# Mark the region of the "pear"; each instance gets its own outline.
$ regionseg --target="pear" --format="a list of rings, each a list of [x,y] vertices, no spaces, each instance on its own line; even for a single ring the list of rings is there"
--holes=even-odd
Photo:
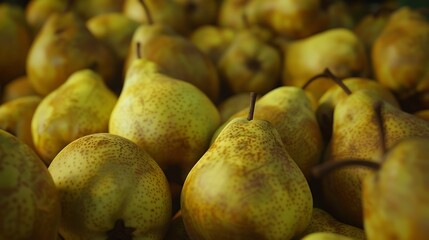
[[[237,32],[233,40],[229,46],[225,51],[219,60],[218,64],[219,74],[226,83],[232,93],[251,92],[256,92],[260,94],[264,94],[279,85],[281,72],[282,60],[280,51],[262,38],[251,29],[247,28]]]
[[[336,1],[325,1],[327,6],[323,6],[324,1],[322,1],[322,8],[324,8],[328,17],[328,28],[339,28],[341,27],[351,29],[355,26],[356,22],[352,13],[352,7],[350,6],[348,1],[338,0]]]
[[[118,73],[117,59],[111,50],[89,32],[84,22],[74,11],[65,11],[67,12],[55,13],[50,16],[36,37],[29,52],[26,65],[27,75],[35,90],[40,94],[45,96],[64,83],[69,76],[76,71],[87,68],[97,71],[108,84],[113,84]]]
[[[247,93],[238,93],[230,96],[226,98],[221,102],[219,104],[217,107],[219,111],[221,119],[221,124],[225,123],[228,119],[238,112],[248,107],[249,99],[249,94]]]
[[[25,96],[38,96],[37,92],[34,89],[27,76],[23,75],[12,80],[4,86],[0,102],[2,103],[18,98]]]
[[[66,239],[152,239],[162,240],[167,230],[171,217],[171,196],[167,179],[155,161],[141,148],[134,143],[122,137],[107,133],[95,133],[76,139],[65,147],[61,151],[54,159],[48,168],[59,191],[62,209],[59,233]]]
[[[93,71],[88,69],[84,69],[74,73],[67,79],[65,83],[45,97],[43,99],[37,107],[32,119],[31,128],[34,144],[39,154],[48,166],[60,150],[72,141],[78,138],[92,133],[103,132],[107,132],[110,115],[117,101],[117,96],[105,85],[104,81],[100,75]]]
[[[220,89],[220,83],[216,67],[209,57],[200,50],[187,38],[179,34],[168,26],[151,20],[149,24],[140,25],[135,31],[131,43],[125,65],[125,73],[133,61],[138,58],[137,51],[140,57],[152,61],[158,64],[162,73],[181,80],[186,81],[194,85],[201,90],[215,103],[218,101]],[[137,50],[137,41],[141,47]],[[149,10],[147,15],[151,16]],[[174,57],[171,56],[174,52]]]
[[[0,3],[0,77],[0,89],[5,84],[18,77],[25,75],[25,65],[28,52],[32,43],[33,37],[25,19],[24,11],[21,7],[8,3]]]
[[[219,26],[224,27],[235,29],[241,29],[246,27],[248,23],[245,23],[245,19],[243,19],[243,15],[248,15],[246,10],[248,5],[254,0],[224,0],[220,2],[217,22]]]
[[[186,178],[182,191],[181,206],[182,216],[186,230],[191,239],[290,239],[304,231],[310,222],[313,202],[309,186],[302,172],[288,153],[275,127],[269,121],[253,119],[253,113],[255,97],[253,97],[248,117],[239,117],[234,119],[227,124],[210,147],[194,166]]]
[[[331,139],[325,153],[324,162],[329,162],[346,161],[350,159],[363,159],[374,162],[378,162],[383,153],[383,149],[387,149],[403,138],[411,136],[429,136],[429,123],[392,105],[381,99],[378,93],[365,89],[354,92],[344,99],[338,102],[334,110],[333,123],[333,130]],[[362,180],[372,171],[360,166],[354,166],[348,168],[340,169],[325,177],[322,182],[323,199],[327,209],[334,217],[343,222],[354,226],[361,227],[363,223],[362,202]],[[379,130],[382,125],[385,136],[381,142]]]
[[[43,162],[30,147],[11,134],[5,131],[0,129],[0,191],[1,195],[0,202],[0,213],[1,217],[0,224],[0,239],[22,239],[53,240],[57,239],[57,235],[61,212],[60,198],[58,191],[49,172]]]
[[[256,107],[258,110],[254,115],[255,119],[268,121],[275,127],[279,134],[286,150],[308,179],[312,167],[319,163],[322,156],[324,145],[322,137],[315,113],[310,95],[300,88],[289,86],[282,86],[274,89],[262,96],[256,103]],[[218,135],[229,122],[238,117],[245,117],[249,109],[243,109],[233,115],[217,129],[213,137],[212,142],[216,139]]]
[[[59,1],[60,0],[29,0],[25,10],[25,14],[26,20],[31,29],[34,34],[37,34],[40,30],[51,14],[61,12],[65,10],[71,2],[63,0]]]
[[[164,171],[178,168],[179,176],[175,181],[182,183],[191,168],[207,149],[212,135],[220,123],[219,113],[213,102],[200,90],[192,84],[169,76],[162,73],[157,63],[141,58],[134,60],[127,73],[124,87],[112,112],[109,124],[109,132],[128,138],[143,148],[154,158]]]
[[[199,27],[211,24],[216,24],[217,20],[219,3],[218,4],[218,0],[173,0],[178,4],[180,8],[184,13],[185,19],[186,24],[188,28],[187,32],[184,33],[185,36],[192,32]]]
[[[408,7],[404,6],[392,13],[387,23],[373,45],[371,59],[372,57],[375,78],[382,84],[390,89],[396,94],[403,109],[408,112],[414,112],[424,108],[429,107],[429,76],[428,72],[429,62],[429,48],[427,43],[429,38],[429,24],[424,15]]]
[[[354,238],[348,237],[341,234],[334,233],[330,232],[314,232],[316,233],[312,233],[300,239],[303,240],[354,240]]]
[[[0,105],[0,129],[7,131],[15,136],[34,150],[35,150],[32,137],[31,128],[31,122],[35,111],[37,107],[42,100],[42,98],[38,96],[25,96],[9,101]]]
[[[326,232],[333,233],[342,235],[342,236],[357,240],[365,240],[366,236],[364,230],[341,222],[336,219],[330,214],[326,211],[321,208],[314,207],[313,209],[311,222],[302,235],[302,236],[306,236],[302,239],[310,238],[309,234],[310,236],[316,235],[313,233]],[[315,240],[319,238],[314,237]]]
[[[73,0],[73,10],[77,12],[85,19],[89,19],[98,15],[110,13],[118,13],[122,12],[125,0]]]
[[[427,193],[429,179],[427,173],[429,166],[429,155],[427,150],[429,146],[429,137],[409,137],[399,141],[389,149],[382,158],[380,168],[373,174],[364,179],[363,184],[363,195],[364,227],[369,240],[379,240],[396,239],[400,240],[411,239],[425,239],[429,234],[429,228],[427,227],[429,220],[429,209]]]
[[[233,40],[236,34],[235,30],[231,28],[218,26],[219,25],[204,25],[198,28],[197,28],[190,34],[189,39],[195,46],[203,52],[211,59],[214,64],[217,64],[219,60]]]
[[[300,87],[311,78],[328,68],[339,78],[352,77],[365,77],[369,70],[368,57],[364,45],[352,30],[344,28],[334,28],[313,35],[309,37],[291,42],[285,46],[283,54],[284,58],[283,64],[282,81],[284,85],[298,86]],[[312,93],[316,99],[319,99],[328,88],[335,84],[330,81],[319,81],[312,84],[305,89]]]
[[[123,13],[114,12],[112,13],[106,13],[95,16],[88,19],[86,23],[87,27],[92,34],[102,41],[113,50],[122,63],[125,61],[134,31],[136,30],[139,25],[139,23],[125,16]]]

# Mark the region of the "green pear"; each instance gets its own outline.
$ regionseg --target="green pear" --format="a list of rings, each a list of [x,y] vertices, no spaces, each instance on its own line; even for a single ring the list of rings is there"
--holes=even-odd
[[[27,75],[23,75],[12,80],[5,85],[4,85],[2,94],[1,95],[0,103],[4,103],[11,100],[25,96],[38,96],[38,94],[37,93],[28,79]]]
[[[216,104],[219,97],[220,87],[220,83],[216,67],[209,57],[200,50],[187,38],[174,31],[169,26],[151,21],[151,24],[145,24],[138,27],[134,33],[125,66],[125,73],[133,61],[138,58],[137,53],[143,58],[154,62],[158,64],[162,73],[181,80],[186,81],[194,85],[201,90]],[[140,49],[137,50],[137,43],[139,43]],[[174,52],[174,57],[171,56]]]
[[[48,168],[59,191],[62,209],[59,233],[66,239],[139,239],[162,240],[167,230],[171,217],[171,196],[167,179],[162,171],[150,155],[134,143],[122,137],[107,133],[94,133],[77,139],[68,144],[54,159]]]
[[[411,136],[429,136],[429,123],[390,104],[380,98],[379,94],[367,89],[362,89],[352,93],[346,98],[338,102],[334,110],[332,136],[325,152],[324,162],[329,162],[346,161],[350,159],[363,159],[377,163],[383,154],[383,149],[390,147],[403,138]],[[348,168],[340,169],[325,177],[322,182],[323,199],[327,209],[334,217],[343,222],[354,226],[361,227],[363,223],[362,202],[362,180],[372,171],[360,166],[354,166]],[[385,136],[382,142],[379,130],[383,126]],[[380,108],[375,108],[378,104]]]
[[[87,28],[84,21],[74,11],[67,11],[50,15],[43,27],[38,34],[32,45],[28,54],[26,69],[28,78],[37,92],[42,95],[46,95],[63,84],[72,73],[81,69],[90,68],[98,72],[109,85],[114,83],[116,76],[117,78],[119,68],[114,54],[110,49],[94,36],[90,32]]]
[[[284,85],[299,86],[303,86],[309,79],[323,71],[324,69],[329,68],[334,74],[340,78],[351,77],[355,76],[365,77],[369,71],[368,55],[362,42],[352,30],[344,28],[333,28],[313,35],[306,38],[291,42],[285,46],[283,54],[284,59],[283,64],[282,81]],[[312,93],[318,100],[328,88],[335,84],[330,81],[319,81],[312,84],[305,89]]]
[[[267,41],[248,28],[239,31],[235,34],[234,38],[219,60],[218,65],[219,73],[222,79],[233,93],[248,92],[256,92],[260,94],[265,94],[280,84],[282,60],[281,52]]]
[[[11,134],[5,131],[0,129],[0,191],[1,195],[0,202],[0,238],[3,239],[22,239],[53,240],[57,239],[57,235],[61,213],[60,197],[57,189],[50,174],[43,162],[30,147]]]
[[[25,67],[27,55],[33,40],[33,37],[25,18],[24,11],[21,7],[8,3],[0,3],[0,77],[0,91],[2,86],[15,78],[25,75]]]
[[[365,240],[366,236],[364,230],[341,222],[336,219],[330,214],[326,211],[321,208],[313,208],[311,222],[302,235],[302,236],[306,236],[302,239],[311,238],[308,235],[321,232],[327,232],[337,234],[357,240]],[[318,239],[315,236],[314,239]]]
[[[262,96],[256,103],[256,108],[259,110],[254,113],[254,118],[258,120],[264,120],[268,121],[275,127],[279,134],[285,148],[291,157],[299,167],[306,177],[309,177],[310,171],[312,167],[319,163],[322,156],[324,145],[318,122],[316,118],[315,113],[310,95],[300,88],[291,86],[282,86],[274,89]],[[233,115],[217,129],[213,137],[212,142],[216,139],[218,135],[229,122],[238,117],[246,117],[249,107],[241,110]]]
[[[207,149],[212,135],[220,123],[219,113],[213,102],[200,90],[192,84],[161,73],[159,65],[154,62],[144,59],[136,59],[129,68],[123,89],[110,117],[109,132],[128,138],[146,150],[165,171],[172,168],[179,168],[180,179],[176,180],[182,182],[191,168]]]
[[[31,122],[35,111],[37,107],[42,100],[42,98],[38,96],[24,96],[19,98],[9,101],[0,105],[0,128],[10,133],[15,136],[34,150],[36,150],[34,146],[33,141],[31,130]]]
[[[93,71],[88,69],[83,69],[72,74],[63,84],[48,95],[44,97],[36,109],[32,119],[31,126],[33,141],[37,151],[44,161],[48,165],[60,150],[72,141],[80,137],[93,133],[108,131],[108,124],[111,112],[115,105],[118,97],[105,85],[104,81],[100,75]]]
[[[429,156],[428,152],[429,142],[429,137],[409,137],[401,140],[387,150],[381,161],[380,168],[373,174],[364,179],[363,184],[363,195],[364,227],[369,240],[379,240],[396,239],[400,240],[411,239],[425,239],[429,234],[428,221],[429,223],[429,207],[427,193],[429,178],[427,173],[429,168]]]
[[[192,239],[290,239],[303,232],[310,222],[313,202],[309,186],[302,172],[287,152],[278,132],[270,121],[253,119],[254,97],[250,109],[248,117],[238,117],[230,121],[220,133],[214,142],[189,173],[182,188],[181,205],[182,216],[188,235]]]
[[[397,96],[404,110],[408,112],[412,112],[429,107],[429,76],[428,72],[429,66],[429,48],[427,43],[429,38],[429,22],[423,14],[406,6],[404,6],[392,13],[387,23],[373,45],[371,58],[375,77],[379,82],[393,91]]]
[[[354,240],[354,238],[348,237],[341,234],[329,232],[314,232],[316,233],[312,233],[300,239],[303,240]]]

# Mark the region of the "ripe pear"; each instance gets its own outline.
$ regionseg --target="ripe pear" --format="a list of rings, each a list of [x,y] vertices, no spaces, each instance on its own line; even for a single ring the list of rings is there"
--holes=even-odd
[[[253,117],[258,120],[264,120],[268,121],[275,127],[278,132],[286,150],[308,179],[312,167],[319,163],[321,159],[324,145],[319,125],[316,118],[315,113],[310,95],[300,88],[291,86],[282,86],[272,90],[257,100],[256,105],[257,110]],[[222,130],[229,122],[238,117],[245,117],[250,109],[248,107],[232,115],[229,120],[223,123],[216,131],[211,142],[215,140]]]
[[[28,55],[26,68],[28,78],[37,92],[42,95],[46,95],[63,84],[70,75],[76,71],[87,68],[91,68],[100,74],[107,84],[113,84],[117,75],[119,70],[115,56],[112,51],[93,35],[90,32],[87,28],[84,21],[74,11],[69,11],[58,13],[54,13],[49,17],[36,37],[32,45]]]
[[[235,29],[239,29],[246,28],[247,24],[243,18],[244,15],[248,15],[246,9],[250,2],[254,1],[256,0],[222,0],[219,6],[217,22],[219,26],[224,27]]]
[[[369,69],[367,52],[362,42],[352,30],[344,28],[334,28],[313,35],[309,37],[291,42],[285,46],[283,54],[284,57],[282,79],[284,85],[298,86],[300,87],[311,78],[328,68],[339,78],[352,77],[365,77]],[[334,84],[332,81],[320,81],[312,83],[305,89],[312,93],[316,99],[320,98],[326,90]]]
[[[424,108],[429,107],[429,76],[428,72],[429,66],[429,48],[428,44],[429,34],[429,22],[423,14],[406,6],[404,6],[392,13],[388,21],[372,47],[372,57],[375,79],[390,89],[396,94],[403,109],[408,112],[413,112]]]
[[[89,19],[98,15],[110,13],[118,13],[122,12],[125,0],[73,0],[73,10],[77,12],[85,19]]]
[[[380,169],[363,180],[363,191],[364,227],[369,240],[379,240],[396,239],[400,240],[411,239],[425,239],[429,234],[429,207],[427,193],[429,186],[429,179],[427,174],[429,167],[429,155],[427,150],[429,146],[429,137],[409,137],[401,140],[391,147],[382,158]]]
[[[5,84],[18,77],[25,75],[25,66],[27,55],[33,40],[33,37],[25,19],[24,10],[20,7],[16,5],[8,3],[0,3],[0,77],[0,89]]]
[[[49,17],[53,13],[58,13],[63,11],[67,8],[71,1],[57,0],[29,0],[27,5],[25,9],[25,14],[26,20],[31,29],[33,34],[37,34],[45,23]]]
[[[301,238],[301,240],[354,240],[354,238],[348,237],[341,234],[329,232],[316,232],[305,236],[306,237]]]
[[[150,239],[162,240],[167,230],[171,217],[171,196],[167,179],[155,161],[141,148],[134,143],[122,137],[107,133],[94,133],[77,139],[68,144],[54,159],[48,169],[60,193],[62,211],[59,232],[65,239]]]
[[[183,35],[187,35],[192,32],[200,26],[216,24],[217,21],[219,2],[218,0],[173,0],[178,4],[180,8],[184,13],[185,19],[186,24],[188,28],[187,32]]]
[[[38,96],[38,95],[29,81],[27,76],[23,75],[12,80],[4,86],[0,102],[2,103],[18,98],[25,96]]]
[[[191,168],[207,149],[212,135],[220,123],[219,112],[214,104],[201,90],[189,83],[169,76],[162,73],[157,63],[144,59],[136,59],[129,68],[122,91],[110,117],[109,132],[128,138],[143,148],[154,158],[164,171],[178,167],[180,178],[175,180],[182,183]]]
[[[236,34],[235,30],[231,28],[218,26],[219,25],[204,25],[198,28],[197,28],[190,34],[189,39],[190,41],[210,58],[214,64],[217,64],[219,60],[233,40]]]
[[[74,73],[58,88],[42,99],[35,112],[31,124],[32,135],[34,144],[39,154],[48,166],[60,150],[72,141],[80,137],[93,133],[108,131],[108,124],[111,112],[117,101],[117,96],[105,85],[104,81],[100,75],[93,71],[88,69],[84,69]]]
[[[0,205],[0,239],[22,239],[53,240],[57,239],[57,235],[61,212],[60,200],[58,191],[49,172],[43,162],[30,147],[14,136],[0,129],[0,194],[1,192]]]
[[[309,186],[302,172],[288,153],[275,127],[269,121],[253,119],[250,113],[248,118],[240,117],[234,119],[228,123],[218,136],[215,141],[190,171],[183,186],[181,206],[182,216],[186,230],[191,239],[290,239],[303,232],[310,222],[313,202]]]
[[[281,69],[282,63],[281,52],[258,34],[248,28],[237,32],[234,38],[219,60],[218,65],[219,73],[223,80],[232,93],[251,92],[256,92],[260,94],[265,94],[279,85],[280,81]]]
[[[332,136],[324,156],[324,162],[346,161],[350,159],[364,159],[377,163],[383,154],[383,149],[388,149],[398,141],[403,138],[411,136],[429,136],[429,123],[392,105],[381,99],[378,93],[365,89],[354,92],[344,99],[338,102],[334,110]],[[340,169],[330,174],[323,179],[322,184],[323,197],[326,208],[334,217],[343,222],[354,226],[361,227],[363,223],[362,208],[362,180],[372,171],[364,167],[356,166]],[[385,136],[381,141],[380,130],[382,125]],[[379,108],[374,107],[379,104]]]
[[[25,96],[9,101],[0,105],[0,128],[10,133],[35,150],[32,137],[31,128],[31,122],[35,111],[37,107],[42,100],[42,98],[38,96]]]
[[[365,240],[366,238],[364,230],[360,228],[343,223],[339,221],[326,211],[321,208],[313,208],[312,217],[311,222],[302,235],[304,237],[303,239],[309,238],[308,235],[320,232],[327,232],[336,234],[340,234],[343,236],[348,237],[355,240]]]
[[[137,51],[140,57],[155,62],[160,68],[161,72],[174,78],[189,82],[201,90],[216,104],[219,97],[220,87],[220,83],[216,67],[209,57],[201,51],[188,39],[174,31],[168,26],[154,22],[151,24],[140,25],[134,33],[125,66],[125,73],[133,61],[138,58]],[[140,48],[137,50],[137,43],[139,43]],[[171,56],[174,52],[174,57]]]

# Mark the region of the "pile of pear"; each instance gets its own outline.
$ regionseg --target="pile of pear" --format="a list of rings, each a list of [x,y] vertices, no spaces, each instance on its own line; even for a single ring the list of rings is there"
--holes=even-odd
[[[404,5],[391,0],[369,5],[366,1],[276,0],[30,0],[25,4],[0,2],[0,239],[74,240],[81,239],[222,240],[235,239],[278,240],[429,239],[429,53],[429,19],[424,8]]]

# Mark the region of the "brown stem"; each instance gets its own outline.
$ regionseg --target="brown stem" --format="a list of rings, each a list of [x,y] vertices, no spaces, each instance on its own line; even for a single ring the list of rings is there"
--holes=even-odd
[[[248,115],[247,120],[251,121],[252,120],[253,120],[255,106],[256,102],[257,94],[255,92],[251,92],[250,95],[250,106]]]
[[[149,25],[153,25],[154,22],[149,9],[147,5],[144,0],[140,0],[140,2],[142,6],[144,11]]]
[[[307,81],[302,87],[302,89],[304,89],[310,84],[314,81],[318,79],[323,77],[328,78],[332,80],[342,88],[347,95],[349,95],[352,93],[350,89],[345,85],[341,79],[333,74],[329,69],[330,68],[325,68],[323,72],[314,76]]]
[[[136,53],[137,59],[141,59],[142,55],[141,57],[141,44],[138,40],[138,42],[136,42]]]
[[[312,168],[311,172],[312,176],[318,179],[321,178],[335,170],[345,167],[354,166],[360,166],[367,167],[374,170],[378,170],[381,166],[380,163],[372,161],[360,159],[348,159],[350,160],[336,161],[332,161],[323,163]]]
[[[382,110],[383,102],[381,101],[377,101],[374,105],[375,116],[376,120],[375,120],[379,131],[380,137],[381,150],[383,155],[386,153],[385,132],[384,120],[382,114]]]

